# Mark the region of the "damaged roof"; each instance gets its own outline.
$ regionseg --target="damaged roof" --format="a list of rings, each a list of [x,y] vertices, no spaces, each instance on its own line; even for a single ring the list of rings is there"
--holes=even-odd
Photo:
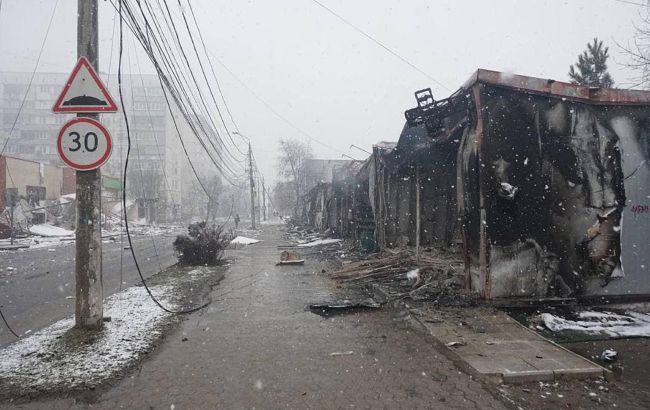
[[[479,83],[512,89],[523,92],[541,95],[546,95],[594,104],[611,105],[650,105],[650,91],[591,87],[549,79],[545,79],[483,69],[477,69],[456,93],[469,90],[475,84]]]

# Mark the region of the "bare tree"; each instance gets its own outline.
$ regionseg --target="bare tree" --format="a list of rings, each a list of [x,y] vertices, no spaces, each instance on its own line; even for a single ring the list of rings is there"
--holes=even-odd
[[[149,224],[155,220],[155,208],[157,203],[166,199],[162,191],[164,175],[159,170],[152,168],[148,168],[144,169],[137,166],[129,170],[127,177],[129,182],[128,184],[130,193],[136,200],[144,209],[146,219]]]
[[[217,215],[217,209],[219,204],[218,199],[222,193],[223,185],[220,177],[216,174],[212,174],[211,176],[202,178],[203,184],[207,192],[205,193],[207,197],[206,212],[206,217],[205,221],[209,224],[211,220],[213,224],[215,219]]]
[[[650,88],[650,1],[645,1],[645,9],[641,17],[641,23],[635,26],[635,32],[633,40],[626,45],[616,43],[619,48],[630,58],[630,62],[622,64],[639,74],[634,80],[636,82],[630,86],[630,88],[641,87],[646,89]]]
[[[303,189],[305,185],[306,165],[306,161],[314,156],[310,145],[300,140],[291,138],[284,138],[280,140],[280,155],[278,158],[278,165],[279,175],[290,183],[293,188],[295,196],[295,205],[294,213],[298,211],[300,198],[303,193]]]

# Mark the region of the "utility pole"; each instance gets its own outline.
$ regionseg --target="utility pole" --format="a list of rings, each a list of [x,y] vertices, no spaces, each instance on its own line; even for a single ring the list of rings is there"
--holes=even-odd
[[[256,195],[255,188],[255,184],[253,174],[252,151],[251,145],[249,141],[249,150],[248,154],[249,164],[249,175],[250,193],[251,199],[250,197],[251,209],[251,219],[252,229],[256,229],[255,214]]]
[[[416,263],[419,267],[420,259],[420,247],[421,227],[420,214],[421,210],[420,197],[420,169],[419,164],[416,164],[416,176],[415,180],[416,184],[416,236],[415,240],[416,246]]]
[[[76,282],[75,327],[86,329],[96,329],[101,328],[103,321],[103,295],[100,198],[101,192],[101,173],[99,168],[93,170],[83,171],[76,171],[76,198],[77,206],[75,278]],[[78,0],[77,43],[78,58],[85,56],[96,71],[98,68],[98,0]],[[78,114],[77,117],[89,117],[98,120],[98,114]]]
[[[266,221],[267,220],[266,209],[266,192],[264,178],[262,175],[262,204],[263,216],[263,220]]]
[[[7,190],[7,193],[6,198],[8,198],[8,200],[10,207],[10,244],[14,246],[14,212],[16,204],[16,196],[18,195],[14,195],[14,190]]]
[[[257,200],[257,213],[256,211],[257,216],[257,220],[261,228],[262,212],[262,207],[260,203],[260,198],[262,198],[262,195],[260,194],[260,190],[263,184],[261,181],[261,175],[258,175],[257,184],[256,198]]]

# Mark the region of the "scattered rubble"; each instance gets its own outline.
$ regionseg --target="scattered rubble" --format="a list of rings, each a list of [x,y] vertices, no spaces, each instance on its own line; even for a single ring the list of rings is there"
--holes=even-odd
[[[618,358],[618,354],[615,350],[611,349],[606,349],[601,353],[599,359],[605,362],[613,362],[617,360]]]
[[[328,317],[342,314],[353,313],[360,311],[378,309],[383,305],[371,298],[356,301],[350,300],[335,301],[331,302],[314,304],[309,305],[309,309],[313,312],[321,316]]]
[[[304,265],[305,260],[301,258],[300,254],[295,251],[284,250],[286,251],[281,252],[280,261],[275,264],[278,265]]]
[[[465,292],[463,265],[457,254],[431,251],[422,253],[418,261],[414,253],[410,249],[400,251],[387,251],[383,253],[371,255],[360,261],[345,263],[341,269],[335,272],[329,273],[330,277],[350,286],[365,287],[379,287],[391,298],[409,298],[416,301],[427,301],[437,305],[452,306],[458,306],[475,305],[478,301],[476,294]]]

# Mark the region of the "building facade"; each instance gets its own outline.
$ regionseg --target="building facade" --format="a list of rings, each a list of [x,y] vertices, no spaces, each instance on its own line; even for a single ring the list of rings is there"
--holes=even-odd
[[[123,95],[128,113],[131,142],[127,190],[127,196],[153,203],[158,209],[156,213],[161,220],[172,216],[181,203],[181,178],[183,163],[180,156],[184,156],[157,75],[123,75],[122,82]],[[0,144],[5,145],[4,154],[28,160],[54,165],[63,165],[56,150],[56,140],[59,128],[74,115],[52,113],[52,106],[67,79],[69,74],[53,73],[36,73],[30,86],[31,73],[9,72],[0,72]],[[123,114],[119,112],[114,114],[102,114],[100,120],[110,132],[114,142],[112,156],[102,169],[104,174],[121,179],[127,152],[127,137]],[[117,79],[115,75],[99,74],[114,98],[118,101]],[[154,187],[147,175],[156,175]]]

